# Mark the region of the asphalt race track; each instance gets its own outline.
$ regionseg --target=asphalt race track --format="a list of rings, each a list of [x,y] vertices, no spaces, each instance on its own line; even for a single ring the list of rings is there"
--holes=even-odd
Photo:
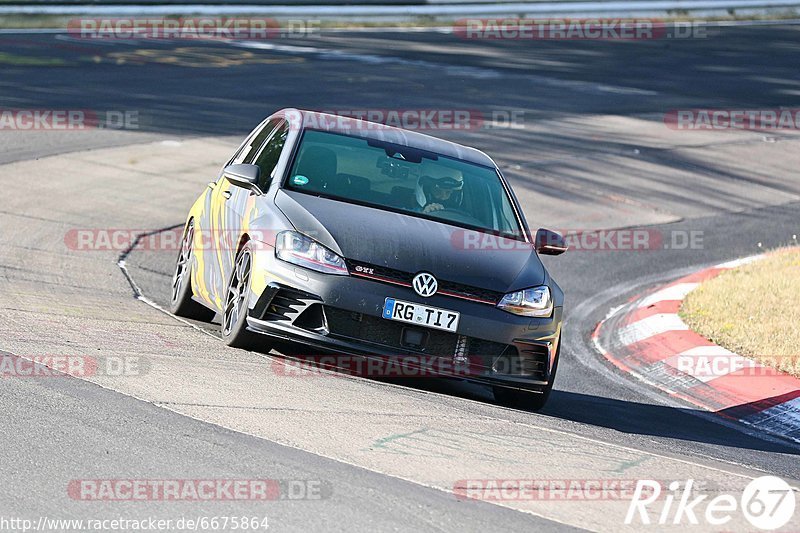
[[[469,501],[454,496],[461,480],[524,478],[555,480],[696,479],[713,491],[739,491],[751,479],[768,473],[800,485],[799,445],[760,436],[668,396],[617,371],[593,348],[590,333],[609,310],[651,287],[706,266],[795,242],[800,229],[800,138],[796,131],[682,131],[666,127],[664,115],[678,108],[770,109],[800,107],[800,25],[718,27],[702,39],[620,42],[466,41],[444,32],[331,32],[308,38],[265,42],[87,41],[56,33],[0,33],[0,108],[127,112],[135,118],[128,128],[62,132],[0,130],[0,307],[0,351],[28,358],[52,354],[139,358],[143,370],[137,375],[3,379],[0,385],[0,507],[4,516],[65,518],[267,516],[274,531],[378,531],[623,530],[626,505],[618,501]],[[137,249],[124,256],[127,275],[152,306],[134,297],[134,289],[117,264],[125,246],[86,251],[70,246],[70,230],[110,228],[153,231],[182,224],[187,210],[243,136],[266,115],[287,106],[324,110],[469,110],[483,117],[477,127],[428,133],[479,147],[495,158],[511,180],[532,226],[558,229],[645,228],[657,244],[643,250],[574,250],[545,263],[566,294],[565,335],[556,388],[545,411],[533,413],[496,406],[488,389],[458,382],[374,380],[328,375],[300,378],[284,373],[280,357],[224,348],[214,325],[181,322],[155,308],[166,304],[175,251]],[[72,481],[90,479],[216,479],[279,479],[286,485],[321,486],[320,496],[267,502],[83,501],[67,490]],[[749,525],[738,518],[726,528],[741,531]],[[695,246],[682,246],[685,235],[695,235]],[[797,514],[785,530],[800,530]]]

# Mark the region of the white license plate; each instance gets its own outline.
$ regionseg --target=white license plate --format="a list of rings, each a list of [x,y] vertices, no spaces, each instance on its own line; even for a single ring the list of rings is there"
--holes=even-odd
[[[386,298],[382,314],[383,318],[414,324],[418,325],[452,332],[456,332],[460,316],[460,313],[452,311],[394,299],[392,298]]]

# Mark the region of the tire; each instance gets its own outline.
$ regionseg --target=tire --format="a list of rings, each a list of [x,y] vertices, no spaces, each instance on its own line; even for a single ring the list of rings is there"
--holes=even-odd
[[[253,247],[248,241],[238,252],[226,288],[222,317],[222,337],[227,346],[251,350],[255,350],[258,343],[260,349],[269,351],[269,346],[263,342],[256,343],[258,335],[247,330],[247,319],[249,286],[252,268]]]
[[[193,248],[194,220],[188,223],[184,232],[172,282],[172,291],[170,305],[170,310],[173,314],[186,318],[209,322],[214,318],[215,312],[192,299],[191,270]]]
[[[545,407],[553,387],[560,358],[560,343],[556,353],[554,365],[548,384],[544,390],[540,393],[525,391],[499,386],[493,387],[493,394],[496,402],[502,405],[519,409],[533,411],[538,411]]]

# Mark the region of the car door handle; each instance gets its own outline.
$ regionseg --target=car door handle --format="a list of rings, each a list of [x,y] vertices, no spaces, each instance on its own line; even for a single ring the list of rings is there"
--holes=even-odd
[[[221,194],[223,195],[225,199],[230,199],[232,194],[231,191],[227,190],[228,191],[225,191]]]

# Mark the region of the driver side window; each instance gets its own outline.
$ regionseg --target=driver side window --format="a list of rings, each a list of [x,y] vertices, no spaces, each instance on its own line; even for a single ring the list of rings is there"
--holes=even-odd
[[[254,163],[260,167],[260,172],[259,187],[263,190],[267,189],[272,179],[272,174],[277,164],[286,141],[289,131],[289,124],[284,121],[275,131],[258,156]]]
[[[248,164],[252,162],[261,146],[275,128],[281,119],[272,119],[265,124],[262,129],[250,137],[246,143],[234,157],[229,164]]]

